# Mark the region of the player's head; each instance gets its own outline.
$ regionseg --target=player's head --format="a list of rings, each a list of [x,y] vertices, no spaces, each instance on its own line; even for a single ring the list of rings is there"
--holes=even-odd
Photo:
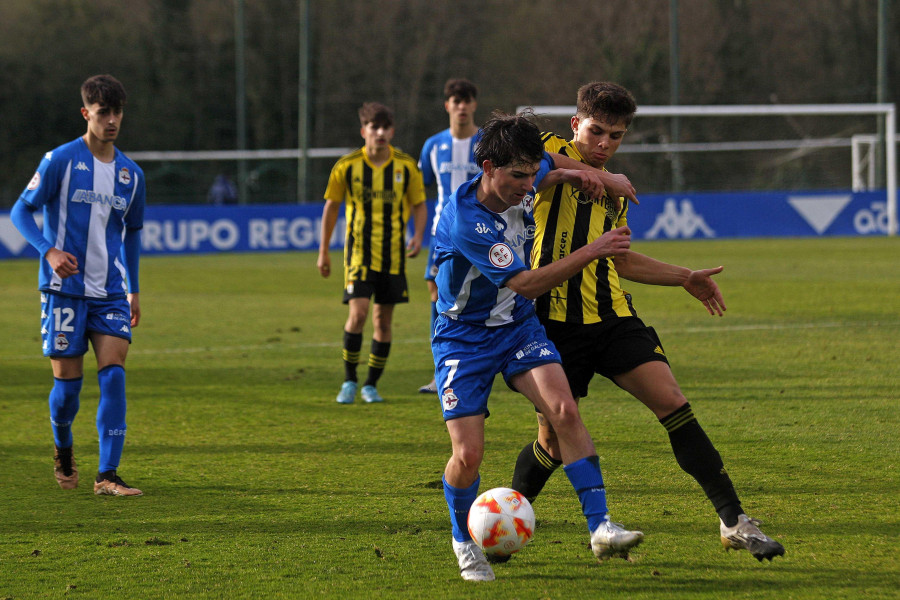
[[[464,101],[477,100],[478,91],[476,86],[469,80],[462,78],[452,78],[445,83],[444,90],[444,96],[445,100],[449,100],[453,98],[457,98]]]
[[[466,128],[474,129],[474,114],[477,107],[477,88],[469,79],[455,78],[447,81],[444,87],[445,108],[450,118],[451,127]]]
[[[477,164],[482,167],[485,161],[490,161],[494,167],[504,167],[516,165],[529,165],[540,163],[543,157],[543,146],[539,129],[532,120],[532,114],[526,112],[515,115],[509,115],[496,110],[482,128],[482,135],[475,148],[474,153]]]
[[[123,111],[126,101],[126,93],[121,83],[114,77],[110,75],[96,75],[87,79],[81,86],[81,93],[83,104],[81,112],[87,124],[87,139],[103,143],[110,143],[116,140],[121,126]]]
[[[370,124],[378,127],[389,128],[394,126],[394,114],[392,110],[385,105],[375,102],[366,102],[359,108],[358,113],[361,126],[365,127]]]
[[[367,102],[360,107],[358,112],[361,128],[361,135],[365,141],[366,150],[371,154],[387,149],[394,135],[394,114],[390,108],[377,102]]]
[[[632,94],[623,87],[611,82],[593,82],[583,86],[578,90],[576,115],[572,117],[571,122],[574,143],[585,160],[594,167],[602,167],[616,152],[628,127],[632,121],[637,107]]]
[[[81,94],[84,107],[88,108],[93,104],[97,104],[114,109],[123,109],[126,103],[127,96],[124,88],[120,81],[110,75],[107,74],[103,75],[96,75],[89,78],[81,85]]]
[[[532,122],[530,114],[509,115],[499,112],[494,112],[491,119],[484,124],[481,137],[474,150],[476,161],[483,170],[482,188],[491,198],[490,203],[485,202],[485,206],[496,212],[501,212],[512,206],[520,204],[526,196],[532,192],[534,181],[543,157],[543,147],[539,128]]]

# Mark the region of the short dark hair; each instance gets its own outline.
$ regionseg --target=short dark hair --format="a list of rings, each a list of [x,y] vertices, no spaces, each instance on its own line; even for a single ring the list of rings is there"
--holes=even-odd
[[[375,102],[366,102],[359,108],[358,113],[361,126],[365,126],[370,123],[374,125],[381,125],[385,127],[391,127],[394,123],[394,114],[392,110],[385,105]]]
[[[631,93],[623,87],[614,83],[601,81],[587,84],[579,88],[577,95],[577,116],[581,118],[593,118],[610,123],[622,121],[626,127],[630,125],[637,109],[636,103]]]
[[[90,77],[81,85],[81,96],[85,107],[95,103],[101,104],[113,109],[119,109],[125,107],[127,96],[124,88],[120,81],[111,75],[104,74]]]
[[[475,158],[479,166],[486,160],[490,160],[495,167],[502,167],[510,165],[539,163],[542,159],[544,150],[540,130],[533,120],[533,113],[528,111],[515,115],[509,115],[499,111],[494,111],[489,119],[483,126],[481,136],[474,150]]]
[[[477,99],[478,91],[476,86],[469,80],[462,78],[454,78],[448,80],[444,87],[444,97],[446,101],[457,96],[463,100],[473,100]]]

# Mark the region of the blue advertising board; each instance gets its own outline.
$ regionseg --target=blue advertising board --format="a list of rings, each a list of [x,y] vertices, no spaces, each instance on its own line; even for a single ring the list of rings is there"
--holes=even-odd
[[[692,193],[639,196],[640,205],[630,207],[628,219],[635,239],[674,239],[851,236],[886,235],[889,230],[885,192],[824,191],[810,192]],[[310,251],[318,249],[323,204],[277,204],[272,205],[222,206],[146,206],[142,243],[144,255],[166,254],[232,252]],[[0,212],[0,259],[37,256],[36,252],[19,234],[11,222],[8,212]],[[342,249],[344,238],[343,210],[331,242],[331,249]],[[434,204],[429,202],[429,216]]]

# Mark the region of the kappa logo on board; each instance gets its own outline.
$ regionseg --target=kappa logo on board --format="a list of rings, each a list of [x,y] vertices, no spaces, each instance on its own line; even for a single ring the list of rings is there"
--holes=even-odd
[[[659,213],[653,226],[646,234],[646,239],[655,239],[660,237],[661,232],[665,238],[693,238],[699,232],[702,236],[711,238],[715,237],[715,231],[709,227],[702,215],[695,212],[692,202],[688,199],[682,199],[679,205],[673,197],[665,200],[663,212]]]

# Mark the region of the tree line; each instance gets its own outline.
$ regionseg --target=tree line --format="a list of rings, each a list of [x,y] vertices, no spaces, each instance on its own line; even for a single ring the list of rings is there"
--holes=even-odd
[[[512,112],[518,105],[574,104],[576,87],[591,80],[610,79],[630,88],[640,105],[670,104],[670,3],[662,0],[492,0],[309,0],[310,68],[309,122],[311,147],[353,147],[361,145],[356,109],[364,100],[378,100],[393,107],[397,116],[396,145],[417,156],[425,138],[448,125],[440,91],[447,77],[466,76],[480,87],[478,119],[484,120],[494,108]],[[121,79],[130,95],[119,146],[126,151],[235,149],[236,145],[236,8],[240,0],[148,0],[124,3],[114,0],[5,0],[0,6],[0,72],[5,73],[0,99],[4,117],[0,126],[0,207],[12,205],[44,152],[83,133],[78,86],[90,74],[108,71]],[[868,103],[876,100],[878,0],[678,0],[680,104]],[[298,147],[301,0],[247,0],[243,2],[246,76],[247,140],[251,150]],[[756,124],[750,134],[765,139],[837,135],[860,127],[852,121],[778,118]],[[685,157],[685,186],[698,189],[720,179],[722,187],[743,160],[705,156]],[[813,188],[841,167],[812,166],[773,157],[741,176],[769,180],[799,170]],[[650,160],[626,159],[616,162],[645,190],[665,190],[671,183],[667,156]],[[747,137],[747,121],[684,122],[679,141],[714,141]],[[641,120],[639,112],[628,142],[668,141],[672,130],[668,121]],[[888,60],[888,102],[898,97],[900,63]],[[319,200],[331,161],[316,161],[313,200]],[[890,10],[888,24],[888,57],[898,56],[897,20]],[[565,121],[555,120],[546,128],[565,129]]]

